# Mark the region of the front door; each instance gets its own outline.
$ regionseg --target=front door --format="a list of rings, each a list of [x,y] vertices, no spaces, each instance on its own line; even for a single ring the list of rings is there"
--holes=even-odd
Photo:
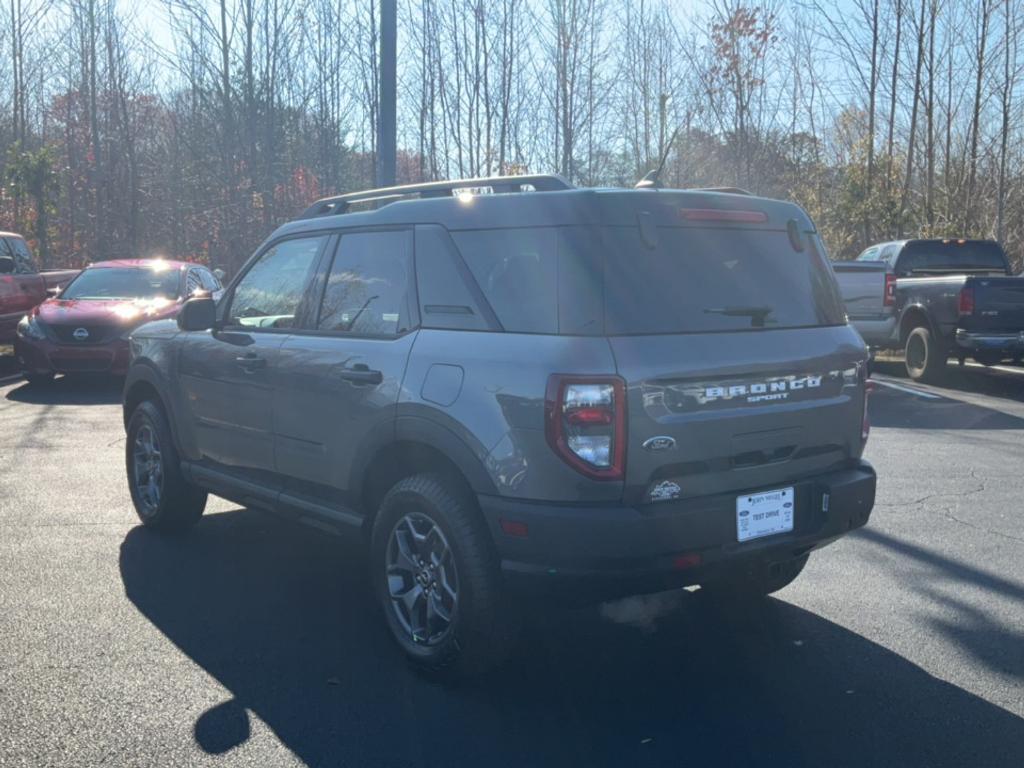
[[[318,311],[311,314],[308,328],[294,330],[281,347],[281,370],[275,396],[276,459],[278,471],[288,478],[286,488],[293,494],[315,502],[347,506],[351,472],[393,437],[396,406],[407,360],[414,340],[417,321],[412,292],[412,231],[406,230],[352,232],[342,235],[329,268]]]
[[[282,374],[280,350],[306,305],[320,256],[330,238],[325,234],[283,240],[271,245],[256,259],[227,296],[220,329],[212,331],[190,333],[181,346],[179,365],[182,399],[190,413],[195,450],[203,463],[268,487],[276,483],[272,421],[272,394]]]

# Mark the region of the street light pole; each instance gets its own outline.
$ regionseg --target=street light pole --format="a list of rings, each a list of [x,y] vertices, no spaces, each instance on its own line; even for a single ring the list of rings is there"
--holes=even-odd
[[[396,139],[397,123],[396,119],[397,67],[397,0],[381,0],[380,63],[380,101],[378,115],[378,130],[377,186],[382,187],[393,186],[396,182]]]

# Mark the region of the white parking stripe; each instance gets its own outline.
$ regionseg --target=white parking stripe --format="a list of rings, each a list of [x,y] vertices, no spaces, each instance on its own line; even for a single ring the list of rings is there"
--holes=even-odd
[[[966,362],[965,365],[969,367],[984,369],[988,368],[1006,373],[1018,375],[1024,375],[1024,368],[998,365],[990,366],[985,366],[975,362]]]
[[[942,399],[942,397],[934,394],[908,387],[888,381],[875,378],[870,379],[878,385],[882,386],[928,399]]]
[[[22,378],[20,374],[15,374],[4,377],[0,377],[0,385],[1,385],[17,381]]]

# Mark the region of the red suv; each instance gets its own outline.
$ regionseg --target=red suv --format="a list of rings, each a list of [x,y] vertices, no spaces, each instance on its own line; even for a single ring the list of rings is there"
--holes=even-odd
[[[136,327],[148,321],[175,317],[185,299],[203,291],[218,297],[222,287],[217,277],[205,266],[184,262],[155,259],[134,259],[102,262],[88,266],[56,297],[46,300],[23,318],[17,326],[15,352],[27,380],[32,384],[51,380],[55,374],[85,372],[124,375],[128,362],[128,336]]]

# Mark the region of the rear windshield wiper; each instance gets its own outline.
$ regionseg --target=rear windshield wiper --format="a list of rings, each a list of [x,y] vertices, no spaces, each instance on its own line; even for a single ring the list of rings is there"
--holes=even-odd
[[[774,308],[766,306],[728,306],[726,307],[704,308],[703,312],[706,314],[717,314],[732,317],[750,317],[752,327],[764,327],[767,317],[774,312]]]

